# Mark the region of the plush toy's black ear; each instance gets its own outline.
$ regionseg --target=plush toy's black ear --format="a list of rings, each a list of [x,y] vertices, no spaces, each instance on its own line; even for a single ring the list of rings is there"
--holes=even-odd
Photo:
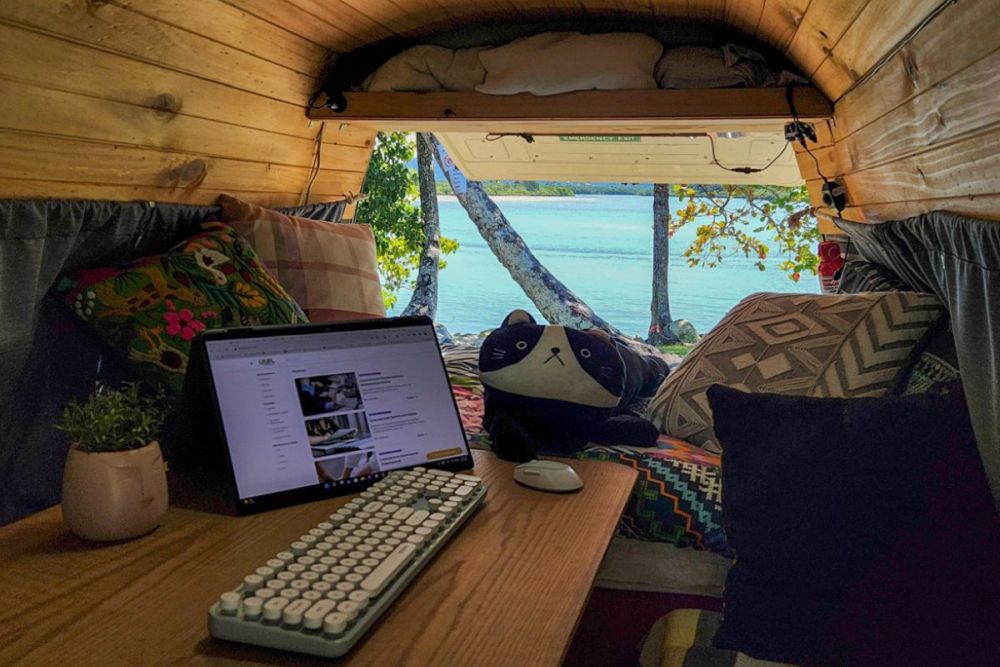
[[[500,325],[504,327],[516,324],[536,324],[536,322],[529,312],[517,308],[509,314]]]
[[[602,340],[609,345],[613,345],[612,339],[609,333],[602,329],[596,328],[592,328],[584,331],[587,335],[593,336]]]

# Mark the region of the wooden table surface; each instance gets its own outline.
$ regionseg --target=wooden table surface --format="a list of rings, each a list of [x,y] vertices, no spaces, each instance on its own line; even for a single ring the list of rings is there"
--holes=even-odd
[[[206,611],[219,594],[233,588],[246,575],[345,502],[342,497],[241,518],[172,506],[161,526],[149,535],[129,542],[109,544],[88,543],[67,532],[58,506],[0,529],[0,663],[89,665],[204,664],[330,664],[317,658],[220,641],[208,636]],[[613,463],[572,461],[586,485],[579,494],[547,494],[521,487],[512,481],[512,465],[483,452],[475,452],[475,471],[490,486],[486,504],[441,551],[352,652],[337,662],[343,665],[458,665],[531,667],[560,664],[589,595],[592,583],[634,482],[635,471]]]

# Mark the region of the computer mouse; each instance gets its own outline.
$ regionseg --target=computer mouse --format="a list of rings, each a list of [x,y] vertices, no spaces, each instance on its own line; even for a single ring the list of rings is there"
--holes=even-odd
[[[552,492],[572,492],[577,491],[583,487],[583,482],[574,469],[569,465],[561,462],[548,460],[534,460],[516,466],[514,472],[514,480],[523,485],[538,490]]]

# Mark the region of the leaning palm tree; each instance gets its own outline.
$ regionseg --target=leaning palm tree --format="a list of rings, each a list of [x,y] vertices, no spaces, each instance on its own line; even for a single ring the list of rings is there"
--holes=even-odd
[[[592,309],[551,273],[535,256],[479,182],[466,180],[434,137],[426,135],[434,150],[434,155],[453,191],[491,250],[548,322],[579,328],[600,328],[619,335],[618,330],[594,313]]]

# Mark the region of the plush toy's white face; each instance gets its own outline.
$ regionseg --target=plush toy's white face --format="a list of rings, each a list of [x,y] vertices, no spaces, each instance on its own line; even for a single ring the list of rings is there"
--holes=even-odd
[[[502,391],[523,396],[564,401],[597,408],[615,408],[618,403],[622,385],[622,361],[605,333],[588,333],[553,325],[542,327],[531,324],[515,324],[504,328],[501,335],[491,335],[484,343],[480,358],[480,376],[484,384]]]

